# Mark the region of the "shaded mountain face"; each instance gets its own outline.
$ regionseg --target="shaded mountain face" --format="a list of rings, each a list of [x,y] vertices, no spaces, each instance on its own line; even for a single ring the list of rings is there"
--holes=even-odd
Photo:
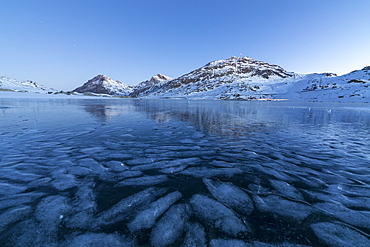
[[[32,92],[43,93],[50,92],[54,92],[57,90],[50,88],[46,87],[35,82],[29,80],[25,81],[19,81],[15,79],[9,78],[5,76],[0,76],[0,90],[7,91],[13,91]]]
[[[79,87],[72,91],[74,91],[80,93],[87,93],[104,94],[113,95],[124,96],[128,96],[132,91],[134,86],[128,85],[119,81],[115,81],[108,77],[104,75],[98,75],[88,81],[80,87]]]
[[[133,92],[129,95],[132,97],[140,97],[145,96],[151,93],[151,92],[155,92],[157,90],[165,83],[174,79],[172,78],[164,75],[158,74],[157,75],[152,77],[150,80],[144,81],[140,83],[136,86],[133,88]]]

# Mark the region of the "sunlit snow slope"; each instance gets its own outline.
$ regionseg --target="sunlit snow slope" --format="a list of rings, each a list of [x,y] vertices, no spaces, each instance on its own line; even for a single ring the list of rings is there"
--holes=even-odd
[[[38,84],[32,81],[19,81],[15,79],[9,78],[5,76],[0,76],[0,90],[3,91],[7,91],[26,92],[45,93],[50,92],[54,92],[55,90]]]

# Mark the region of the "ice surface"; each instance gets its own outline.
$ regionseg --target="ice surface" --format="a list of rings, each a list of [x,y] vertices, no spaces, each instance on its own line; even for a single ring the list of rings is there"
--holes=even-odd
[[[185,237],[184,242],[182,245],[182,247],[207,247],[207,243],[205,230],[203,226],[198,223],[191,223],[187,225],[187,231]]]
[[[325,203],[320,203],[313,205],[317,208],[324,211],[326,213],[352,225],[365,228],[370,229],[370,220],[369,215],[367,215],[359,211],[352,210],[347,208],[341,204],[339,203],[332,203],[329,202]]]
[[[191,205],[195,212],[196,216],[208,225],[212,227],[216,228],[229,235],[235,237],[244,237],[248,235],[250,231],[244,223],[236,216],[234,212],[219,202],[206,196],[197,194],[192,197],[190,201]]]
[[[163,169],[159,170],[161,173],[170,174],[177,173],[182,171],[188,167],[187,165],[179,165],[181,166],[176,166]]]
[[[115,185],[116,187],[133,186],[150,186],[159,184],[164,182],[168,180],[168,177],[165,175],[157,175],[153,176],[147,176],[136,178],[131,178],[125,179],[125,180],[120,182]]]
[[[2,171],[0,175],[0,178],[23,182],[23,183],[30,182],[37,179],[41,178],[42,176],[36,174],[18,171],[13,169],[7,168],[2,168]]]
[[[249,196],[243,191],[237,187],[230,183],[225,183],[217,181],[213,181],[209,179],[203,179],[203,181],[214,198],[236,211],[242,214],[247,215],[251,214],[254,208],[253,202]]]
[[[184,165],[189,165],[193,166],[197,164],[200,160],[199,158],[186,158],[184,159],[165,160],[161,161],[154,162],[147,164],[134,166],[132,169],[133,170],[140,170],[145,171],[143,170],[158,169],[162,169],[167,168],[176,167]]]
[[[303,245],[290,243],[286,242],[278,243],[272,243],[274,244],[260,242],[256,241],[252,241],[254,242],[250,243],[250,246],[255,247],[310,247],[307,245]]]
[[[76,180],[74,175],[64,173],[67,172],[63,169],[61,170],[60,170],[53,172],[53,180],[51,183],[56,189],[62,191],[73,188],[73,187],[77,186]]]
[[[140,192],[128,197],[123,199],[116,204],[111,207],[111,208],[104,211],[99,214],[95,224],[98,226],[104,226],[112,224],[120,221],[129,215],[134,213],[135,211],[140,209],[144,205],[149,203],[159,196],[163,194],[168,190],[164,189],[160,189],[151,187]]]
[[[39,199],[40,198],[46,195],[45,193],[37,192],[27,192],[29,193],[24,193],[15,195],[8,197],[0,199],[0,210],[1,210],[12,207],[17,206],[24,204],[29,204],[33,203]]]
[[[104,163],[111,171],[118,172],[124,171],[128,169],[128,167],[123,163],[119,161],[110,161],[105,163]]]
[[[52,180],[51,178],[42,178],[35,180],[28,183],[27,186],[29,188],[38,188],[44,186],[49,186]]]
[[[370,246],[370,240],[363,235],[356,231],[345,226],[333,223],[327,222],[323,222],[319,223],[315,223],[310,226],[318,238],[325,244],[329,246],[337,247],[360,246]]]
[[[16,184],[2,183],[0,181],[0,195],[11,195],[19,193],[25,191],[27,188],[28,187]]]
[[[272,213],[295,220],[299,221],[305,219],[309,215],[315,211],[313,208],[308,205],[301,203],[296,202],[287,200],[279,196],[273,195],[262,197],[255,195],[253,199],[257,207],[261,212],[267,213]]]
[[[87,247],[89,246],[94,247],[92,246],[101,247],[131,247],[136,246],[135,242],[132,240],[128,240],[127,238],[116,233],[111,234],[99,233],[86,233],[76,236],[68,236],[68,238],[66,242],[61,246],[66,247]]]
[[[162,247],[169,246],[178,238],[183,234],[184,228],[188,218],[184,204],[179,204],[171,207],[158,222],[152,230],[151,235],[150,242],[153,247]]]
[[[181,172],[181,174],[186,175],[202,178],[209,178],[219,176],[227,177],[231,177],[236,174],[240,174],[244,172],[243,171],[237,168],[215,168],[197,167],[191,167]]]
[[[298,190],[288,183],[284,181],[274,180],[270,180],[271,185],[284,196],[299,200],[304,200],[303,196],[302,195]]]
[[[0,215],[0,233],[4,232],[8,226],[9,226],[29,216],[32,211],[32,208],[29,206],[17,206],[19,207],[12,208],[7,210]]]
[[[254,245],[245,242],[241,240],[233,239],[212,239],[210,242],[210,247],[247,247],[251,246],[252,247]]]
[[[237,239],[252,246],[297,246],[304,244],[315,246],[328,246],[336,244],[325,244],[309,226],[329,220],[369,239],[370,198],[369,175],[369,133],[370,106],[363,105],[280,102],[210,101],[109,99],[13,99],[0,98],[0,210],[1,224],[5,225],[0,236],[0,246],[61,246],[79,242],[92,243],[100,237],[114,246],[115,240],[122,238],[122,243],[135,239],[138,246],[149,246],[156,230],[158,239],[165,239],[165,231],[157,227],[162,219],[171,218],[166,224],[170,230],[185,221],[184,226],[168,241],[174,246],[209,243],[213,239],[228,241]],[[171,209],[181,203],[185,204],[184,217],[167,216]],[[251,208],[235,206],[240,202],[248,201],[245,196],[252,196]],[[112,109],[125,114],[109,115]],[[130,232],[129,223],[139,228]],[[181,198],[171,197],[181,192]]]
[[[169,194],[164,197],[161,198],[156,201],[151,203],[149,206],[149,208],[142,211],[137,214],[133,221],[128,224],[128,228],[132,231],[137,231],[143,229],[148,229],[152,227],[155,223],[156,219],[162,215],[171,205],[177,201],[182,197],[181,193],[176,191]]]
[[[85,159],[81,159],[78,161],[78,165],[89,169],[91,170],[93,174],[96,174],[102,177],[107,170],[106,168],[94,159],[90,158],[83,158]]]
[[[94,215],[97,210],[96,195],[94,191],[95,184],[92,182],[86,183],[80,186],[77,191],[72,201],[72,211],[70,216],[66,218],[66,225],[71,228],[76,228],[89,229],[92,227],[94,220]]]
[[[57,232],[57,228],[51,228],[44,224],[39,223],[34,218],[29,220],[23,221],[16,225],[14,229],[15,234],[13,234],[6,244],[9,246],[24,246],[53,247],[58,247],[62,245],[58,241]]]
[[[50,229],[56,229],[63,223],[63,218],[69,215],[71,211],[71,206],[69,198],[62,196],[54,195],[56,196],[49,196],[41,200],[36,209],[35,213],[35,217],[41,224]]]

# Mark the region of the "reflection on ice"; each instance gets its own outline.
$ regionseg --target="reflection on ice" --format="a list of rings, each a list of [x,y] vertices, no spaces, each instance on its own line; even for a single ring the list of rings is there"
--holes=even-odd
[[[287,102],[264,102],[104,99],[87,100],[0,99],[0,103],[5,110],[0,112],[0,246],[223,246],[369,246],[370,218],[369,162],[370,144],[370,112],[354,106],[347,109],[341,104],[322,105]]]

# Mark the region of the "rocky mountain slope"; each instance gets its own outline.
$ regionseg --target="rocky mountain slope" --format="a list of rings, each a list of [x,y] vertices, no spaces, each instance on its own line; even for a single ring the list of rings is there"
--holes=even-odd
[[[21,81],[4,76],[0,76],[0,90],[3,91],[9,91],[24,92],[45,93],[51,92],[55,92],[55,90],[51,88],[46,87],[42,85],[40,85],[34,82],[29,80],[25,81]]]
[[[73,90],[74,92],[83,93],[105,94],[111,95],[124,96],[128,96],[133,90],[133,86],[129,85],[126,84],[119,81],[115,81],[108,77],[109,76],[102,75],[98,75],[93,78],[89,80],[80,87],[77,88]]]
[[[178,78],[165,82],[156,88],[141,92],[138,96],[150,98],[177,98],[200,99],[285,99],[309,101],[334,101],[365,102],[370,101],[370,93],[369,89],[370,81],[369,67],[340,76],[332,73],[310,74],[304,75],[286,71],[281,67],[277,65],[273,65],[246,57],[231,57],[231,58],[212,62],[200,68]]]
[[[136,86],[133,88],[133,92],[129,95],[132,97],[142,97],[147,95],[158,90],[167,82],[173,80],[173,78],[164,75],[158,74],[157,75],[152,77],[150,80],[144,81],[140,83]]]

